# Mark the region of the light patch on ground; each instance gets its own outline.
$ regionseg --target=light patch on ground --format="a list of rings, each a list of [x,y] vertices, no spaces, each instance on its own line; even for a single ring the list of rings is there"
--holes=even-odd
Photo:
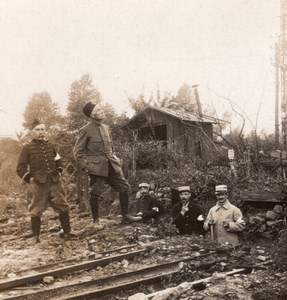
[[[13,277],[13,273],[29,268],[32,268],[38,266],[43,257],[47,257],[47,255],[52,255],[45,250],[38,248],[34,248],[30,247],[25,249],[15,249],[11,250],[11,249],[2,250],[1,264],[0,269],[0,278],[3,279],[4,275]]]

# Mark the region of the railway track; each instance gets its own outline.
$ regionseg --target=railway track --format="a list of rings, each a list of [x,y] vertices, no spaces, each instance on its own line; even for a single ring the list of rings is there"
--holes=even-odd
[[[141,285],[160,283],[163,279],[178,274],[181,268],[181,263],[188,263],[192,261],[198,261],[216,255],[216,251],[207,251],[201,254],[191,250],[189,255],[175,259],[165,258],[166,262],[161,261],[151,265],[137,267],[140,265],[136,261],[141,260],[144,264],[144,256],[149,256],[150,247],[143,247],[134,251],[135,245],[118,248],[101,254],[104,256],[110,256],[90,261],[78,262],[71,260],[60,263],[66,265],[60,268],[55,264],[40,266],[26,271],[35,272],[31,275],[20,276],[17,278],[0,282],[0,299],[20,299],[18,300],[39,299],[95,299],[107,295],[114,295],[128,289],[135,289]],[[88,275],[86,274],[100,267],[104,269],[111,263],[120,262],[124,260],[128,260],[133,269],[128,271],[123,268],[119,271],[114,270],[108,275],[95,278],[94,274]],[[43,279],[48,276],[52,276],[57,279],[65,277],[65,284],[60,286],[53,284],[53,286],[47,287],[43,286]],[[225,260],[224,255],[217,255],[217,263]],[[118,254],[117,252],[124,250],[129,250],[128,252]],[[81,275],[85,272],[86,281]],[[202,265],[194,268],[199,270]],[[203,267],[208,268],[208,263]],[[214,264],[213,260],[210,264]]]
[[[16,278],[0,281],[0,299],[28,300],[49,299],[61,300],[68,299],[80,300],[89,299],[112,299],[119,296],[135,293],[152,286],[155,291],[163,289],[166,283],[174,282],[175,277],[181,279],[183,267],[187,265],[191,272],[208,271],[215,265],[226,264],[231,258],[236,259],[236,255],[229,249],[212,247],[203,249],[198,245],[191,243],[186,248],[186,244],[169,247],[164,241],[159,240],[141,246],[137,244],[128,245],[103,252],[97,254],[97,259],[84,260],[72,259],[56,263],[39,266],[18,272]],[[249,265],[242,268],[242,257],[235,271],[230,267],[225,269],[225,275],[232,275],[237,273],[248,272],[254,267]],[[210,276],[190,284],[191,288],[203,282],[209,282]],[[53,283],[45,283],[47,277],[53,278]],[[152,299],[154,294],[150,294],[147,299]],[[268,261],[261,264],[268,264]]]
[[[69,266],[86,262],[88,261],[86,260],[81,260],[78,258],[71,258],[73,259],[66,260],[59,262],[47,264],[39,266],[25,270],[21,270],[21,271],[15,273],[17,277],[23,277],[25,274],[30,273],[33,271],[40,273],[42,272],[49,271],[59,268],[64,268],[64,266]],[[135,250],[139,248],[142,249],[142,247],[140,247],[136,244],[130,244],[132,245],[127,245],[113,249],[108,250],[103,252],[99,252],[97,255],[97,260],[104,257],[108,257],[113,253],[127,253],[123,251],[128,251],[128,249]],[[87,260],[91,262],[93,260],[92,258]],[[1,280],[0,283],[0,291],[2,290],[1,285]]]

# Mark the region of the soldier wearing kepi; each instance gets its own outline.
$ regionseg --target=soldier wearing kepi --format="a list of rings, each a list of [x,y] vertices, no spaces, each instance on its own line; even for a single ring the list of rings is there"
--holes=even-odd
[[[171,214],[173,220],[173,224],[175,224],[179,231],[180,235],[188,234],[192,234],[201,235],[204,233],[203,228],[203,224],[204,218],[203,220],[202,210],[200,206],[194,203],[195,195],[191,190],[189,186],[182,186],[178,188],[179,196],[181,201],[175,204],[172,208]]]
[[[142,222],[147,222],[150,220],[157,220],[159,215],[159,209],[158,204],[155,198],[149,194],[149,190],[150,186],[148,183],[140,183],[139,186],[139,190],[137,202],[137,216],[138,216],[144,221]]]
[[[102,120],[105,118],[105,114],[100,105],[97,105],[91,102],[89,102],[83,106],[83,113],[92,120],[91,122],[80,129],[74,148],[74,157],[79,164],[83,172],[88,172],[90,179],[90,185],[91,189],[90,194],[90,205],[95,227],[97,230],[103,226],[99,223],[99,199],[105,182],[109,184],[115,191],[119,192],[119,198],[122,215],[122,223],[130,223],[138,220],[138,218],[134,217],[129,214],[129,191],[130,187],[122,172],[121,163],[120,159],[115,155],[108,126],[102,124]]]
[[[240,209],[230,203],[228,199],[228,193],[226,185],[217,185],[215,188],[215,192],[217,200],[217,204],[210,209],[204,224],[204,230],[210,230],[214,235],[214,240],[222,244],[228,243],[234,246],[239,245],[238,232],[239,232],[245,229],[245,224],[242,213]]]
[[[69,238],[76,236],[71,232],[69,213],[69,206],[66,200],[65,194],[61,179],[62,167],[61,158],[51,143],[45,139],[46,131],[45,125],[41,122],[35,119],[30,128],[32,135],[32,141],[24,146],[23,147],[18,160],[16,172],[21,179],[28,184],[27,195],[28,205],[28,209],[31,216],[31,223],[34,243],[40,242],[39,235],[40,237],[41,216],[50,205],[59,215],[59,219],[63,230],[60,237]]]

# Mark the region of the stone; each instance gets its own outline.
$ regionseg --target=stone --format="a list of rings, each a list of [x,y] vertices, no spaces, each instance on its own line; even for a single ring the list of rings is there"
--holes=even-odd
[[[128,300],[146,300],[148,299],[146,295],[143,293],[138,293],[136,294],[135,294],[131,296],[128,297]]]
[[[130,265],[129,264],[128,260],[124,259],[123,259],[121,263],[123,268],[127,269],[126,268]]]
[[[254,222],[258,224],[258,223],[261,224],[265,222],[265,218],[262,217],[258,215],[254,216]]]
[[[264,224],[260,226],[259,231],[260,232],[264,232],[267,228],[266,224]]]
[[[257,257],[258,259],[262,261],[266,261],[267,257],[266,259],[266,256],[263,256],[261,255]]]
[[[254,225],[256,222],[255,223],[255,218],[256,217],[252,216],[248,218],[248,224]]]
[[[275,208],[274,206],[273,211],[277,214],[281,214],[283,211],[283,206],[281,205],[275,205]]]
[[[273,221],[267,221],[266,224],[268,227],[271,227],[277,222]]]
[[[45,276],[43,279],[43,283],[47,284],[51,284],[55,282],[55,280],[53,276]]]
[[[156,238],[152,235],[140,235],[138,239],[139,241],[143,243],[147,243],[151,241],[156,240]]]
[[[277,214],[273,211],[267,211],[266,216],[266,218],[270,220],[274,220],[278,219],[278,214]]]

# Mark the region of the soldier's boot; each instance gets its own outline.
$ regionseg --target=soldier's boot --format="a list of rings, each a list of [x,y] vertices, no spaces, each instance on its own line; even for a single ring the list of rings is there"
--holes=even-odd
[[[79,217],[83,217],[90,216],[91,211],[90,206],[88,202],[87,200],[86,202],[86,198],[84,194],[84,191],[81,191],[79,197],[77,198],[78,208],[78,215]]]
[[[81,199],[80,201],[79,199],[78,210],[78,216],[81,217],[85,217],[90,215],[90,208],[88,204],[84,203],[83,199]]]
[[[70,220],[69,213],[67,212],[65,213],[59,214],[59,218],[62,229],[62,231],[60,233],[60,237],[69,240],[67,239],[71,239],[77,237],[77,234],[71,231]]]
[[[129,214],[129,196],[127,191],[123,192],[120,192],[119,195],[120,207],[121,205],[122,221],[120,221],[124,224],[127,224],[132,222],[136,222],[141,220],[141,217],[138,216],[136,217]]]
[[[99,217],[99,197],[97,196],[91,196],[90,199],[90,204],[93,220],[93,228],[97,230],[100,230],[104,228],[103,224],[101,224]]]
[[[40,243],[40,237],[39,239],[40,233],[41,223],[41,219],[40,217],[32,216],[31,219],[31,227],[33,235],[32,240],[32,244],[35,244]]]

